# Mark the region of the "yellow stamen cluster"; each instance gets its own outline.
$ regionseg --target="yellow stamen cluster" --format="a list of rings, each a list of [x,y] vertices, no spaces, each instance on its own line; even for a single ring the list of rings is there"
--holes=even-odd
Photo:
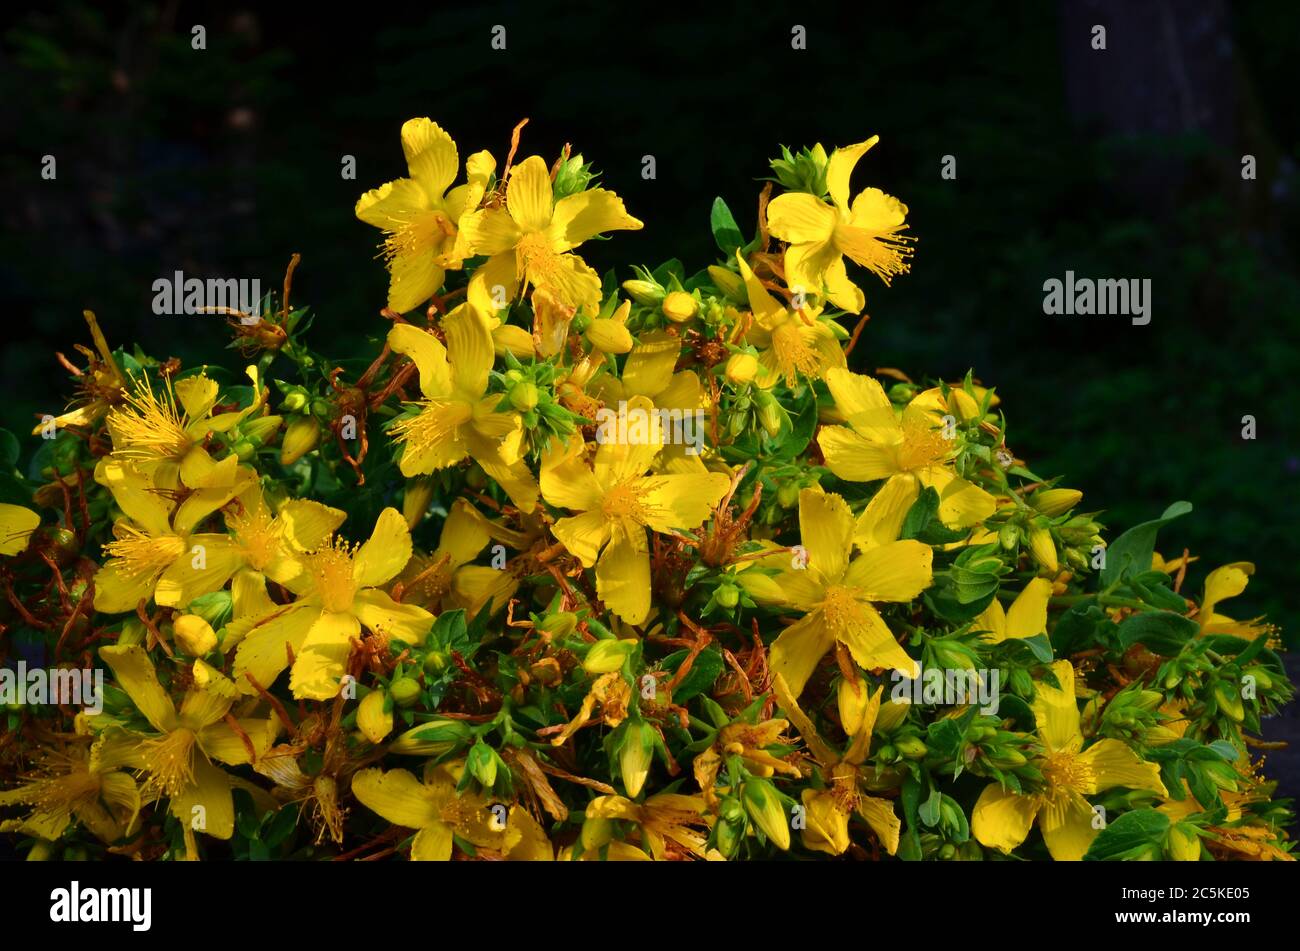
[[[196,736],[190,729],[180,728],[153,739],[145,741],[142,746],[148,774],[147,786],[161,795],[172,797],[181,795],[194,784],[194,759],[196,743]]]
[[[353,559],[358,546],[351,545],[343,539],[335,538],[324,546],[304,556],[303,561],[319,595],[326,611],[339,612],[350,610],[355,598],[356,586],[353,576]]]

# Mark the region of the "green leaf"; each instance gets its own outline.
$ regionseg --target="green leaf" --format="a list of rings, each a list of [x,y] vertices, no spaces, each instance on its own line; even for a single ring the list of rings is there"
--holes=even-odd
[[[735,252],[744,242],[743,235],[727,205],[721,197],[716,197],[711,210],[710,220],[712,233],[720,250],[730,258],[734,256]]]
[[[1134,859],[1149,856],[1161,848],[1170,824],[1169,818],[1155,809],[1145,808],[1126,813],[1102,830],[1084,856],[1084,861],[1110,861]]]
[[[710,688],[724,669],[725,663],[720,652],[711,648],[706,648],[697,655],[690,670],[672,692],[674,703],[681,704]],[[676,672],[690,652],[683,650],[671,655],[664,660],[664,668]]]
[[[1136,643],[1141,643],[1153,652],[1165,656],[1173,656],[1179,653],[1187,642],[1197,635],[1199,628],[1196,622],[1182,615],[1167,611],[1153,611],[1136,614],[1124,620],[1119,626],[1118,638],[1121,646],[1126,649]]]
[[[1191,502],[1179,501],[1170,505],[1159,519],[1149,521],[1133,527],[1119,536],[1107,549],[1105,566],[1101,571],[1100,580],[1103,587],[1108,587],[1130,575],[1137,575],[1150,570],[1158,530],[1168,522],[1192,511]]]

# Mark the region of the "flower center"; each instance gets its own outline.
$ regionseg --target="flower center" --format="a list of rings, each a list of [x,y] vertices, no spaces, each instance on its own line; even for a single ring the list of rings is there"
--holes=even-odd
[[[799,375],[814,377],[819,375],[821,362],[817,351],[808,345],[796,320],[788,320],[773,330],[772,345],[778,365],[788,386],[794,385]]]
[[[250,566],[259,571],[263,570],[275,556],[279,548],[280,538],[274,527],[273,519],[269,511],[259,507],[231,517],[229,523],[231,531],[243,549],[244,556]]]
[[[416,216],[399,229],[386,237],[383,245],[382,256],[391,264],[392,260],[427,252],[439,253],[448,250],[448,242],[455,238],[456,230],[443,212],[434,210]],[[448,262],[439,259],[438,263],[443,264]]]
[[[133,579],[160,574],[185,553],[185,543],[179,536],[171,535],[152,537],[127,524],[122,524],[117,527],[118,538],[103,547],[108,557],[120,559],[123,572]]]
[[[143,752],[149,777],[147,785],[153,790],[170,798],[178,796],[194,784],[193,760],[196,741],[195,735],[190,729],[180,728],[143,743]]]
[[[1042,765],[1042,772],[1052,792],[1071,791],[1082,793],[1090,792],[1094,786],[1094,771],[1079,757],[1075,754],[1063,751],[1048,754]]]
[[[912,420],[903,423],[903,440],[897,450],[897,458],[900,471],[911,471],[941,464],[946,460],[952,447],[952,441],[944,438],[941,429],[931,427],[927,421]]]
[[[147,378],[143,378],[133,392],[123,393],[128,407],[114,409],[109,418],[109,426],[116,452],[120,457],[142,460],[180,459],[195,442],[185,430],[184,421],[168,385],[161,395],[155,394]]]
[[[641,484],[642,480],[637,479],[627,481],[613,487],[604,497],[602,504],[602,512],[609,520],[630,519],[640,524],[645,524],[646,513],[642,500],[646,487]]]
[[[468,403],[457,400],[431,400],[425,402],[417,415],[400,421],[392,427],[393,438],[409,447],[410,451],[418,455],[426,453],[455,439],[459,428],[473,417],[473,407]]]
[[[304,562],[325,610],[334,613],[351,611],[355,599],[356,587],[353,577],[353,557],[356,547],[341,539],[333,539],[330,543],[305,556]]]
[[[866,613],[863,605],[859,598],[859,589],[841,585],[831,585],[826,591],[820,607],[828,629],[840,640],[846,632],[862,629],[866,623]]]

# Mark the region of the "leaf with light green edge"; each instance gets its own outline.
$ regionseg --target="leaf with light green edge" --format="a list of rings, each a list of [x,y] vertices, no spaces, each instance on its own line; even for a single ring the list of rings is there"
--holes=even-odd
[[[1167,523],[1192,511],[1192,503],[1185,501],[1177,501],[1169,506],[1160,518],[1137,525],[1122,534],[1109,545],[1106,551],[1106,562],[1099,579],[1104,588],[1124,579],[1128,574],[1139,574],[1150,570],[1158,531]]]
[[[1164,656],[1175,656],[1181,651],[1185,644],[1197,635],[1199,627],[1195,621],[1182,615],[1167,611],[1150,611],[1133,615],[1120,623],[1118,633],[1119,644],[1126,649],[1139,642],[1154,653]]]
[[[716,197],[711,210],[710,221],[713,236],[720,250],[730,258],[744,242],[743,235],[725,201],[720,197]]]
[[[1123,814],[1107,825],[1096,838],[1084,856],[1084,861],[1118,861],[1158,856],[1170,825],[1169,817],[1151,808],[1144,808]]]
[[[711,648],[706,648],[697,655],[690,669],[680,683],[673,689],[672,696],[673,702],[679,705],[700,694],[712,686],[725,667],[725,663],[720,652]],[[675,673],[690,652],[683,650],[668,656],[663,662],[664,668]]]
[[[932,827],[938,824],[941,816],[941,808],[943,800],[943,795],[937,787],[933,787],[929,796],[925,802],[920,805],[918,812],[920,820],[926,825]]]

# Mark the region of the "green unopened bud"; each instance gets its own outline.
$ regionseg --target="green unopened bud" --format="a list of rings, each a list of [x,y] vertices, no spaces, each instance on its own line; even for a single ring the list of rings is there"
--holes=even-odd
[[[622,288],[636,303],[647,306],[655,306],[664,300],[664,288],[650,281],[634,279],[623,282]]]
[[[246,462],[253,458],[256,453],[257,447],[253,441],[245,438],[237,441],[230,447],[233,454],[241,461]]]
[[[779,795],[774,785],[765,779],[750,779],[743,784],[741,790],[741,799],[745,809],[751,819],[776,846],[783,851],[788,850],[791,842],[789,821]]]
[[[1015,524],[1008,522],[999,529],[998,536],[999,543],[1003,549],[1009,551],[1014,550],[1018,547],[1020,539],[1019,529]]]
[[[389,747],[390,752],[406,755],[437,756],[442,755],[462,745],[471,738],[472,734],[470,727],[460,720],[444,719],[435,719],[409,729],[396,738]]]
[[[743,280],[738,274],[723,267],[712,265],[707,268],[707,272],[715,285],[727,298],[736,303],[745,304],[748,300]]]
[[[774,438],[780,433],[783,412],[778,401],[769,393],[760,389],[755,397],[757,408],[757,414],[760,424],[768,435]]]
[[[394,680],[390,686],[390,693],[395,703],[400,706],[405,707],[413,705],[420,697],[422,689],[418,681],[409,677],[401,677]]]
[[[281,402],[281,406],[282,410],[288,413],[296,413],[306,408],[309,403],[309,399],[306,393],[301,390],[294,390],[287,394]]]
[[[588,673],[601,674],[619,670],[636,647],[638,642],[632,638],[623,640],[600,640],[591,646],[583,661],[583,667]]]
[[[906,758],[916,760],[924,758],[928,752],[926,744],[916,737],[903,737],[895,740],[894,744],[898,751]]]
[[[624,726],[625,732],[618,750],[618,761],[621,778],[628,797],[635,798],[640,795],[648,774],[655,746],[656,735],[652,727],[642,722],[629,721]]]
[[[497,777],[499,758],[495,751],[480,739],[470,748],[466,763],[466,768],[477,781],[485,788],[491,788],[495,784]]]
[[[537,386],[530,381],[524,380],[514,384],[509,391],[509,401],[514,408],[521,412],[528,412],[537,406],[539,399],[539,392]]]
[[[282,417],[277,415],[267,415],[246,422],[242,425],[240,430],[244,437],[257,446],[263,445],[272,438],[282,423]]]
[[[758,361],[754,355],[747,353],[736,353],[731,356],[725,366],[725,376],[728,381],[734,384],[745,384],[753,380],[758,370]]]

